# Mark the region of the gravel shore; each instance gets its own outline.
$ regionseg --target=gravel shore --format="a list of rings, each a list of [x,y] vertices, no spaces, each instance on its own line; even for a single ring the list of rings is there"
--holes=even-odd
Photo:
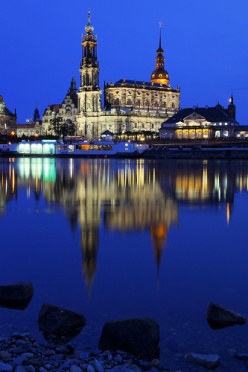
[[[72,344],[60,345],[41,343],[37,342],[30,334],[15,334],[10,337],[4,339],[0,338],[0,371],[21,372],[39,372],[54,371],[77,372],[102,372],[106,370],[117,372],[170,371],[170,369],[160,368],[158,358],[148,362],[123,351],[112,352],[108,351],[101,352],[98,350],[94,352],[88,351],[76,350]]]

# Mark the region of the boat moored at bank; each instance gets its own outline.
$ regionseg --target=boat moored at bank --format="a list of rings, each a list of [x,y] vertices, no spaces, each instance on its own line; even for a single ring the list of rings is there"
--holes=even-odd
[[[18,155],[35,156],[54,156],[87,157],[114,157],[122,156],[127,157],[138,156],[144,152],[149,146],[146,144],[128,141],[73,141],[65,142],[53,140],[43,140],[34,142],[24,141],[17,143],[9,144],[9,153]]]

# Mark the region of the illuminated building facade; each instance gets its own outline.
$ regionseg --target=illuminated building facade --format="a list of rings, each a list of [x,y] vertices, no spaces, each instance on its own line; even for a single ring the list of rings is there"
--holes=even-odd
[[[199,107],[183,109],[178,112],[163,123],[159,131],[160,138],[164,139],[191,140],[198,139],[225,138],[230,138],[235,137],[236,130],[239,128],[239,123],[235,120],[236,112],[236,108],[233,102],[233,97],[231,97],[230,102],[227,109],[224,108],[219,104],[214,107],[197,108]]]
[[[52,130],[50,130],[50,126],[51,120],[57,117],[63,118],[63,121],[70,121],[76,125],[76,120],[78,112],[78,100],[76,84],[75,78],[73,77],[70,84],[70,87],[62,103],[63,104],[53,104],[48,106],[45,111],[42,118],[42,134],[45,135],[50,134],[54,134]]]
[[[4,135],[8,135],[12,133],[11,132],[16,130],[16,122],[17,118],[16,113],[13,114],[6,106],[6,104],[3,99],[3,96],[0,95],[0,134]]]
[[[99,63],[97,53],[97,41],[90,18],[90,13],[88,13],[88,22],[85,28],[85,33],[82,38],[82,57],[80,67],[80,86],[77,93],[77,100],[73,101],[75,104],[72,110],[74,115],[73,122],[76,121],[77,135],[85,136],[89,139],[99,137],[104,131],[108,130],[116,134],[121,134],[127,132],[137,132],[146,131],[159,133],[158,132],[162,122],[177,112],[180,105],[180,88],[170,88],[170,81],[168,72],[164,68],[164,59],[161,38],[161,27],[160,31],[159,46],[157,50],[156,67],[151,75],[150,82],[123,79],[116,82],[104,84],[103,101],[103,107],[101,107],[101,97],[102,93],[99,83]],[[53,112],[64,119],[66,118],[67,111],[59,105],[49,105],[42,118],[43,128],[43,134],[47,132]]]

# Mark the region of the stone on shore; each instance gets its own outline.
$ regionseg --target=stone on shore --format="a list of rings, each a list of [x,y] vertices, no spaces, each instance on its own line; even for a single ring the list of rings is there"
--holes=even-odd
[[[191,353],[187,353],[184,358],[187,361],[191,363],[197,364],[204,367],[208,369],[214,369],[219,365],[220,361],[220,359],[218,355],[212,354],[203,354]]]
[[[73,338],[79,334],[82,330],[86,323],[84,316],[80,314],[67,309],[61,308],[61,307],[45,303],[41,307],[38,320],[39,328],[41,332],[47,340],[52,341],[58,343],[66,343]]]
[[[237,353],[236,355],[235,353],[235,358],[239,360],[246,361],[248,361],[248,354],[246,353]]]
[[[158,349],[160,334],[159,324],[155,321],[151,319],[143,318],[138,318],[136,319],[129,319],[114,321],[110,321],[105,323],[103,328],[98,346],[100,350],[121,350],[132,354],[137,355],[143,358],[152,359]]]
[[[224,308],[214,303],[210,303],[206,313],[206,317],[210,327],[213,329],[219,329],[224,328],[229,326],[240,325],[244,325],[246,322],[246,318],[242,317],[241,315],[230,310]]]
[[[0,306],[12,309],[24,310],[27,307],[31,300],[34,292],[34,289],[32,283],[28,282],[22,282],[18,283],[9,285],[4,285],[0,286]]]

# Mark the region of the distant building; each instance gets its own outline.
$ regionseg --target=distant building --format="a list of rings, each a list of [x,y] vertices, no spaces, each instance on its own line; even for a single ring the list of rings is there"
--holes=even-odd
[[[214,107],[207,107],[201,108],[197,107],[182,109],[177,113],[167,120],[163,122],[159,131],[159,135],[161,139],[167,139],[188,140],[201,139],[224,138],[231,138],[235,137],[236,129],[239,129],[239,124],[236,120],[236,108],[233,102],[233,97],[231,97],[230,102],[227,109],[226,109],[219,104]]]
[[[3,135],[8,135],[12,133],[10,132],[15,132],[16,128],[16,123],[17,117],[16,113],[13,114],[6,106],[6,104],[3,99],[3,97],[4,96],[0,95],[0,134]]]
[[[101,105],[101,91],[99,83],[99,63],[97,55],[97,39],[93,32],[95,28],[91,25],[90,16],[88,12],[88,22],[84,29],[86,33],[82,39],[82,58],[80,66],[80,86],[77,93],[74,79],[70,90],[62,104],[50,105],[46,109],[42,118],[43,134],[48,133],[50,122],[54,115],[62,117],[65,120],[69,118],[76,123],[77,135],[85,136],[89,138],[100,137],[100,134],[108,130],[115,134],[119,134],[127,132],[139,132],[143,131],[158,132],[162,122],[177,112],[180,105],[180,88],[170,88],[169,74],[164,68],[164,60],[161,37],[161,29],[160,27],[159,47],[157,50],[156,67],[152,74],[149,82],[122,79],[114,83],[111,82],[104,85],[104,91],[103,108]]]
[[[42,123],[40,119],[40,116],[38,108],[36,107],[34,111],[34,113],[33,118],[26,119],[26,123],[24,124],[17,124],[16,127],[16,133],[17,137],[38,137],[42,135]]]

